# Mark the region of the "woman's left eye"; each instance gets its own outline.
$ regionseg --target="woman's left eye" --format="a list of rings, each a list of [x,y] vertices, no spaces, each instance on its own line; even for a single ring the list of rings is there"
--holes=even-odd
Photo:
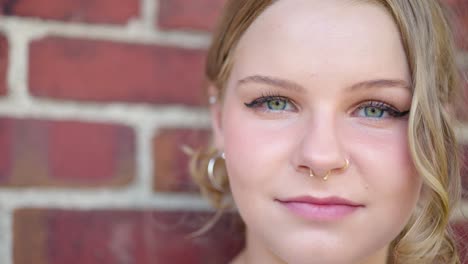
[[[383,117],[386,113],[385,110],[377,107],[367,106],[366,106],[360,110],[363,111],[364,116],[368,117],[379,118]]]
[[[361,117],[378,119],[387,118],[397,118],[402,117],[408,114],[409,112],[410,111],[406,111],[402,112],[391,106],[383,102],[371,101],[359,106],[357,109],[357,116]]]

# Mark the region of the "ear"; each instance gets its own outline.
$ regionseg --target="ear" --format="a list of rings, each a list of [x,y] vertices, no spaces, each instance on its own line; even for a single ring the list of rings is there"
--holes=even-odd
[[[213,138],[215,147],[219,150],[224,150],[224,138],[222,122],[222,105],[220,97],[219,89],[214,86],[215,85],[210,84],[208,88],[209,96],[210,96],[210,105],[211,121],[213,134]],[[213,97],[216,100],[212,100]]]

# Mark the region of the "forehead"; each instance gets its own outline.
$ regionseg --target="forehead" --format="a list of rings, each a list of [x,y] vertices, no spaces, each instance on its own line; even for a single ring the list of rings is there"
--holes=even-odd
[[[323,76],[332,76],[343,73],[385,75],[407,75],[407,65],[406,58],[398,29],[390,13],[382,6],[368,1],[324,0],[282,0],[276,2],[262,13],[247,30],[240,40],[235,52],[233,72],[241,75],[253,71],[265,70],[267,74],[289,75],[302,74],[308,74],[312,76],[319,73]]]

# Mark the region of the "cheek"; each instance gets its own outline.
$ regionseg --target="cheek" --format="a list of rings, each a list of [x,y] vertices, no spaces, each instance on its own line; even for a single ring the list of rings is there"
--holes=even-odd
[[[353,158],[357,169],[365,182],[376,201],[387,206],[381,208],[391,208],[403,213],[403,211],[412,211],[419,197],[422,182],[421,178],[416,171],[410,153],[407,137],[407,124],[402,122],[390,130],[374,131],[371,133],[362,133],[354,132],[349,133],[355,138],[350,139]]]
[[[232,192],[236,197],[236,192],[241,192],[245,195],[250,194],[254,195],[260,191],[259,186],[263,186],[266,190],[272,183],[272,174],[277,173],[283,169],[288,160],[291,142],[294,137],[294,132],[290,121],[282,122],[271,122],[252,117],[252,113],[246,111],[226,104],[226,109],[223,116],[224,124],[224,149],[226,156],[226,165],[230,180]]]
[[[378,241],[388,241],[393,239],[404,229],[415,209],[420,196],[422,184],[422,179],[415,170],[410,153],[407,137],[407,125],[403,122],[398,126],[388,130],[376,131],[369,130],[369,133],[365,133],[356,131],[349,131],[349,138],[351,153],[354,163],[354,173],[359,176],[366,186],[366,193],[369,217],[376,224],[368,225],[374,230],[379,230]]]
[[[267,127],[263,127],[260,121],[253,122],[242,118],[242,115],[230,115],[227,120],[229,120],[225,125],[224,143],[225,145],[226,161],[228,166],[228,170],[238,178],[248,176],[249,180],[257,179],[261,180],[262,176],[260,172],[265,170],[265,164],[275,164],[284,151],[287,143],[287,134],[276,131],[270,134],[271,130]]]

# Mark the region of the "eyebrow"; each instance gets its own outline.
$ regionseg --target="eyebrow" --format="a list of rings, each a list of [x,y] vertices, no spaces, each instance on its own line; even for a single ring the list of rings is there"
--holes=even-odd
[[[305,88],[300,85],[294,82],[289,80],[276,78],[268,76],[257,75],[253,75],[244,78],[238,81],[238,85],[242,85],[248,83],[257,83],[264,84],[281,88],[298,92],[305,92]]]
[[[411,87],[409,83],[403,80],[397,79],[378,79],[374,80],[369,80],[357,83],[353,85],[348,89],[350,90],[354,90],[363,89],[374,88],[395,87],[399,87],[404,88],[410,90],[410,86]]]
[[[264,84],[297,92],[305,92],[306,89],[300,85],[290,80],[275,78],[275,77],[259,75],[253,75],[244,78],[238,81],[238,85],[241,85],[249,83],[257,83]],[[399,87],[404,88],[410,90],[411,87],[409,83],[403,80],[399,79],[377,79],[373,80],[368,80],[356,83],[349,87],[348,88],[349,91],[364,89],[374,88],[395,87]]]

